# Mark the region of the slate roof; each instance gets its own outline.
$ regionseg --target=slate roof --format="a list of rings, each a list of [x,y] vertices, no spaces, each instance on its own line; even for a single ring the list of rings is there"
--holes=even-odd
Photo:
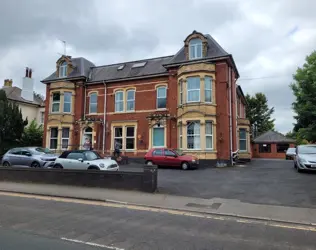
[[[201,58],[203,59],[211,59],[226,56],[230,56],[230,54],[225,51],[213,38],[213,37],[208,34],[205,34],[207,35],[203,35],[207,38],[208,46],[207,53],[206,57]],[[169,64],[176,64],[180,63],[187,62],[185,55],[184,47],[184,45],[168,63]]]
[[[38,96],[34,94],[34,97],[33,102],[32,102],[21,97],[21,92],[22,92],[21,88],[15,87],[3,87],[2,90],[4,90],[8,99],[13,101],[26,103],[35,105],[43,107],[45,106],[45,102],[42,101]]]
[[[253,140],[255,144],[256,143],[294,143],[295,141],[294,139],[288,138],[282,134],[278,132],[274,131],[269,131],[257,137]]]
[[[73,78],[82,77],[86,77],[88,78],[91,67],[95,67],[95,65],[93,63],[86,59],[82,57],[77,57],[79,58],[72,58],[71,60],[74,67],[74,70],[65,78]],[[49,81],[60,80],[59,76],[57,76],[56,71],[53,73],[48,77],[41,81],[44,82],[44,83]]]
[[[162,65],[169,61],[173,56],[164,56],[166,57],[161,57],[141,60],[137,61],[126,62],[109,65],[101,66],[97,67],[93,67],[90,77],[89,82],[96,82],[104,80],[105,81],[112,81],[137,77],[142,77],[155,75],[159,75],[168,74],[167,69]],[[146,63],[143,67],[131,68],[136,63],[140,63],[145,61]],[[118,69],[119,67],[124,65],[123,69]]]

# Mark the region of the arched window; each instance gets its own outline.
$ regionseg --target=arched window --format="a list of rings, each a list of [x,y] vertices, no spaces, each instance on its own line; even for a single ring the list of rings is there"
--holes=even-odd
[[[115,112],[123,112],[124,110],[124,106],[123,91],[117,91],[115,94]]]
[[[128,90],[126,93],[127,102],[126,103],[127,107],[126,108],[127,111],[134,111],[135,109],[135,91],[133,88],[132,90]]]
[[[88,127],[85,129],[85,133],[92,133],[92,128],[90,127]]]
[[[189,45],[189,59],[197,59],[202,58],[202,40],[197,38],[190,40]]]
[[[66,77],[67,75],[67,62],[64,62],[60,65],[59,70],[59,77]]]
[[[91,95],[90,93],[90,98],[89,109],[89,113],[97,113],[97,93],[92,93]]]
[[[162,86],[157,88],[157,109],[162,109],[166,108],[167,94],[167,90],[166,86]]]

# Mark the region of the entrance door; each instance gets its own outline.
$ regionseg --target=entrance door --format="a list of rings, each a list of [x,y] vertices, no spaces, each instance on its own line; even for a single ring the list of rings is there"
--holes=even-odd
[[[88,141],[90,144],[90,148],[92,148],[93,147],[92,134],[93,131],[91,127],[87,127],[83,132],[82,141],[81,147],[84,149],[87,149],[84,147],[88,146]]]

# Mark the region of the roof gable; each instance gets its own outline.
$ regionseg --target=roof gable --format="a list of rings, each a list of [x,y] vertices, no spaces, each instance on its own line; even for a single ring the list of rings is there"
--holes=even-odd
[[[290,138],[288,138],[282,134],[278,132],[274,131],[268,131],[257,137],[253,140],[256,143],[295,143],[295,140]]]

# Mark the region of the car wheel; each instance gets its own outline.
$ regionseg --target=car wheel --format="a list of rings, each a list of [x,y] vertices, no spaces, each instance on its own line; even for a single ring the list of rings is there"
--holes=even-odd
[[[148,161],[147,160],[146,165],[152,166],[153,164],[153,162],[152,161]]]
[[[63,169],[62,165],[58,164],[56,164],[52,167],[54,168],[61,169]]]
[[[303,170],[301,169],[297,166],[296,165],[296,169],[298,173],[302,173]]]
[[[2,165],[4,166],[2,167],[10,167],[10,163],[6,161],[5,162],[4,161]]]
[[[31,168],[40,168],[40,164],[38,162],[34,162],[31,164]]]
[[[184,170],[188,170],[189,168],[189,164],[187,162],[183,162],[181,165],[181,168]]]

